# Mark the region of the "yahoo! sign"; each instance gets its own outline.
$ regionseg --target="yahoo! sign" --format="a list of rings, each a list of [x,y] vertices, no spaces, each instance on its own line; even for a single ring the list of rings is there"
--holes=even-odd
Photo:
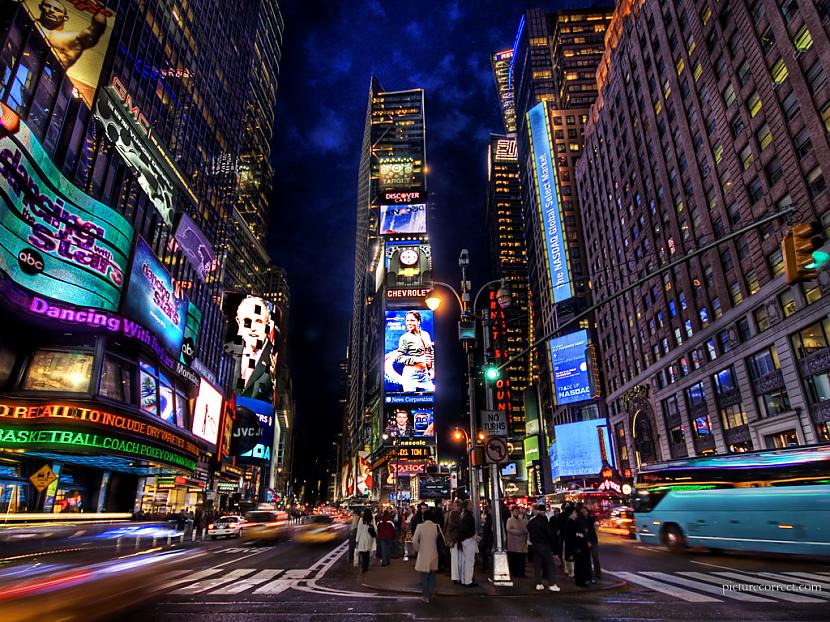
[[[88,196],[66,179],[55,166],[28,127],[5,105],[0,104],[2,119],[0,126],[0,267],[15,283],[46,296],[74,304],[113,311],[117,310],[125,277],[133,234],[132,227],[120,214]]]

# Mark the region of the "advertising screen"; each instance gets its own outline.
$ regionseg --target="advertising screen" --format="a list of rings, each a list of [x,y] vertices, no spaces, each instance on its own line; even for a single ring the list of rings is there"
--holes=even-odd
[[[413,158],[401,157],[392,157],[388,158],[379,158],[379,182],[382,189],[393,187],[412,186],[414,182],[414,162]]]
[[[550,353],[556,393],[556,404],[561,406],[567,404],[590,399],[592,395],[586,351],[589,345],[589,339],[586,329],[549,340]]]
[[[213,248],[200,229],[187,214],[182,212],[174,235],[185,257],[194,269],[201,280],[204,281],[209,273],[216,269],[218,262]]]
[[[0,268],[16,283],[43,296],[76,305],[117,311],[128,264],[133,231],[129,223],[115,211],[85,194],[60,173],[30,130],[7,106],[0,104],[2,123],[0,127]]]
[[[225,338],[225,352],[232,355],[235,361],[234,379],[237,395],[269,402],[273,402],[273,381],[275,377],[277,362],[276,340],[277,328],[276,315],[271,304],[261,298],[226,291],[223,301],[223,311],[228,319],[228,332]]]
[[[213,444],[217,443],[222,410],[222,393],[202,378],[200,382],[199,392],[194,407],[192,432],[197,436]]]
[[[387,278],[387,286],[405,288],[428,281],[431,277],[432,261],[431,246],[427,244],[416,243],[405,241],[390,241],[386,243],[385,251]],[[422,294],[416,293],[414,297],[425,297],[429,291],[427,287]],[[391,298],[396,296],[388,295],[387,297]]]
[[[397,439],[427,439],[433,442],[435,437],[433,410],[432,404],[424,406],[412,405],[387,405],[385,409],[385,424],[383,433],[387,436],[385,444],[394,445]]]
[[[537,187],[537,198],[540,220],[544,225],[543,237],[546,245],[550,282],[554,302],[560,302],[573,296],[573,289],[569,273],[566,236],[563,231],[558,194],[555,165],[552,156],[548,118],[545,101],[528,111],[529,129],[533,154],[533,169]]]
[[[433,312],[427,309],[407,310],[386,310],[385,323],[385,362],[384,369],[386,393],[435,393],[435,352],[433,340]]]
[[[240,397],[236,399],[237,413],[242,412],[246,409],[254,413],[259,421],[260,432],[259,439],[253,449],[240,455],[240,463],[260,463],[270,461],[273,442],[274,428],[274,408],[272,403],[248,398]]]
[[[554,426],[556,441],[550,446],[550,457],[552,477],[554,480],[563,477],[599,474],[605,462],[614,467],[614,456],[611,450],[611,441],[609,436],[607,423],[605,419],[592,420]]]
[[[356,484],[357,488],[357,494],[362,495],[366,495],[371,494],[373,486],[373,479],[368,452],[358,452],[357,463],[357,480]]]
[[[196,354],[196,344],[201,326],[202,316],[201,311],[192,302],[188,302],[184,332],[180,356],[180,360],[187,365],[191,365]]]
[[[186,298],[176,296],[173,280],[169,273],[146,242],[138,235],[124,307],[124,314],[140,323],[156,335],[170,353],[180,353],[187,318],[188,302]]]
[[[421,234],[426,233],[426,211],[427,206],[424,204],[402,204],[398,205],[380,205],[380,219],[379,232],[381,235],[388,234]]]
[[[112,31],[115,12],[105,7],[105,3],[97,0],[24,0],[26,7],[34,18],[37,28],[53,50],[67,72],[68,76],[79,93],[88,104],[92,103]]]

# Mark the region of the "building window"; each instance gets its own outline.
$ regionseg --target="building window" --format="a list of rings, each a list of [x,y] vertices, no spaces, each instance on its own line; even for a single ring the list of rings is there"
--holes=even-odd
[[[795,298],[792,291],[788,290],[779,295],[779,299],[785,318],[794,314],[797,310]]]
[[[132,394],[132,386],[131,382],[134,366],[125,361],[107,355],[104,362],[100,384],[100,395],[117,401],[129,404],[133,403]]]
[[[768,187],[772,188],[783,176],[783,169],[777,156],[774,156],[764,168],[768,183]]]
[[[734,307],[740,304],[743,300],[743,295],[741,291],[739,283],[736,282],[729,285],[729,289],[732,306]]]
[[[780,85],[786,79],[788,75],[788,71],[783,59],[779,58],[773,65],[771,69],[771,74],[773,81],[775,85]]]
[[[730,406],[720,409],[721,420],[724,429],[727,430],[742,426],[747,424],[747,417],[740,404],[735,404]]]
[[[821,373],[806,378],[805,383],[807,390],[808,398],[811,404],[817,404],[825,401],[830,400],[830,374],[826,373]]]
[[[748,186],[748,192],[750,200],[753,205],[759,201],[763,197],[764,193],[763,189],[763,185],[759,177],[754,177],[750,182]]]
[[[739,156],[741,160],[744,170],[747,170],[751,165],[754,159],[753,153],[750,145],[748,143],[740,152]]]
[[[751,117],[754,118],[762,108],[762,103],[757,91],[753,91],[750,95],[747,102],[747,107]]]
[[[805,23],[798,31],[793,39],[794,47],[800,52],[804,52],[810,49],[813,44],[813,40],[809,31]]]
[[[813,199],[817,198],[820,194],[826,190],[826,183],[820,167],[816,165],[808,174],[806,178],[809,192]]]
[[[826,80],[826,75],[822,66],[821,65],[819,60],[816,60],[806,72],[805,77],[812,92],[815,96],[817,90],[825,84]]]
[[[828,347],[828,340],[827,336],[830,331],[830,319],[826,318],[821,321],[808,326],[798,332],[791,337],[796,354],[799,360],[809,355]]]
[[[733,367],[730,366],[712,375],[712,380],[714,384],[716,395],[720,398],[728,396],[735,392],[737,389],[737,381]]]
[[[766,307],[764,305],[753,311],[753,315],[758,332],[761,333],[765,331],[770,328],[770,323]]]
[[[759,402],[762,407],[762,411],[766,417],[773,417],[791,409],[788,395],[786,389],[783,388],[765,393],[759,396]]]
[[[810,139],[810,134],[809,129],[806,127],[799,131],[796,135],[793,140],[799,158],[803,158],[811,152],[812,148],[812,143]]]
[[[94,356],[92,352],[75,350],[36,350],[31,359],[21,388],[32,391],[57,391],[79,393],[89,393]]]
[[[750,356],[746,359],[752,380],[757,380],[772,373],[780,368],[780,363],[775,346],[772,345],[768,348],[760,351]]]
[[[772,142],[773,138],[768,125],[765,122],[759,129],[756,133],[756,138],[758,142],[760,150],[762,151]]]
[[[800,111],[800,105],[794,91],[791,91],[784,99],[781,104],[783,112],[787,120],[789,121]]]
[[[678,401],[677,394],[676,394],[662,401],[662,406],[663,412],[665,417],[668,418],[680,415],[679,405]]]
[[[813,282],[808,283],[802,283],[802,289],[807,305],[812,304],[817,301],[822,297],[821,291],[817,283]]]
[[[726,108],[728,108],[735,102],[736,98],[735,92],[733,87],[730,83],[723,91],[723,98]]]
[[[791,447],[795,447],[799,446],[797,434],[795,429],[791,429],[786,431],[764,437],[765,443],[767,449],[782,449]]]

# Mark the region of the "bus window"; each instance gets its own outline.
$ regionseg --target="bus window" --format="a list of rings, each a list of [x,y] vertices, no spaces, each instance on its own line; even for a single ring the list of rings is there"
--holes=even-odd
[[[637,513],[651,512],[654,508],[665,495],[668,489],[662,489],[664,490],[641,491],[637,491],[634,498],[633,503],[634,512]]]

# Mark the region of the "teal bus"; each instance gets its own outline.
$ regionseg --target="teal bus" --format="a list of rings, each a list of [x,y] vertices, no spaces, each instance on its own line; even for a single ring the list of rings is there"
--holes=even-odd
[[[634,505],[637,539],[646,544],[661,544],[677,552],[692,547],[830,557],[830,445],[824,445],[737,454],[695,457],[642,467],[635,479]]]

